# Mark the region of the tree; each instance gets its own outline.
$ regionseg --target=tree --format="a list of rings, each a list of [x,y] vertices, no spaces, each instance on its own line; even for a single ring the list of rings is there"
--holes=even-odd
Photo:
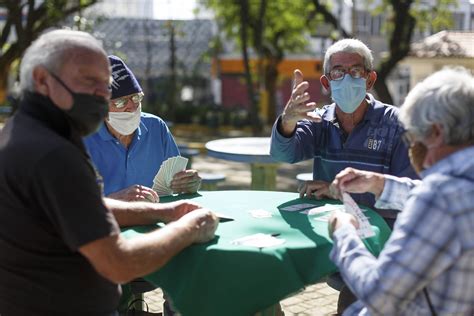
[[[1,49],[0,64],[0,91],[5,91],[8,76],[12,64],[21,57],[23,53],[33,40],[37,38],[39,34],[48,28],[57,25],[67,17],[99,1],[97,0],[45,0],[41,2],[34,0],[0,0],[0,7],[6,8],[8,12],[6,20],[4,25],[0,32],[0,45]]]
[[[256,0],[248,1],[218,0],[202,0],[201,4],[213,10],[218,22],[222,27],[228,38],[232,38],[240,45],[244,61],[245,75],[251,107],[250,112],[257,116],[258,111],[256,102],[257,96],[254,87],[257,86],[265,91],[269,99],[266,116],[269,124],[275,119],[276,99],[276,89],[278,77],[278,66],[288,52],[303,52],[306,48],[309,31],[313,25],[311,21],[309,26],[300,14],[306,11],[307,1],[278,1]],[[256,70],[252,69],[250,61],[251,51],[257,57]],[[261,127],[256,118],[250,118],[254,123],[256,129]]]

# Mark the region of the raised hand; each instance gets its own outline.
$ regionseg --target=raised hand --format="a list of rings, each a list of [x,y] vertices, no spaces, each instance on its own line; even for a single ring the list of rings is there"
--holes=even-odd
[[[283,111],[281,118],[281,128],[280,132],[285,135],[291,135],[296,127],[297,122],[300,120],[305,119],[316,122],[320,122],[322,118],[313,111],[318,107],[315,102],[305,103],[310,99],[310,95],[305,91],[309,88],[309,84],[307,81],[303,81],[303,74],[298,68],[294,72],[293,87],[292,94]]]

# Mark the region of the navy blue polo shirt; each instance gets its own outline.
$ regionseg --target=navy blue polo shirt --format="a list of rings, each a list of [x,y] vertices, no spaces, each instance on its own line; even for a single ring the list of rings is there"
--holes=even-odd
[[[347,167],[393,175],[403,177],[418,178],[409,161],[407,146],[400,140],[403,129],[398,120],[398,108],[376,101],[371,94],[367,94],[368,108],[362,121],[361,121],[348,136],[339,125],[335,112],[336,104],[327,105],[317,111],[322,118],[322,122],[318,123],[306,120],[298,121],[295,133],[288,138],[280,134],[277,129],[278,120],[273,127],[270,154],[276,160],[290,163],[294,163],[313,158],[313,180],[320,180],[328,182],[332,182],[336,175]],[[373,194],[352,194],[356,202],[373,208],[375,201]]]
[[[142,112],[140,124],[134,135],[132,141],[127,150],[109,131],[103,123],[98,132],[84,139],[85,145],[98,171],[103,178],[104,190],[104,194],[108,195],[133,185],[137,184],[152,187],[154,178],[160,167],[163,161],[171,157],[178,156],[179,151],[174,139],[165,122],[160,118],[154,115]]]

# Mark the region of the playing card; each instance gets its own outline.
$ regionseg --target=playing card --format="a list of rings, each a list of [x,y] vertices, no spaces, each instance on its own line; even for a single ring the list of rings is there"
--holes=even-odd
[[[294,212],[295,211],[300,211],[300,210],[312,207],[314,207],[314,205],[313,204],[301,203],[303,204],[298,204],[287,206],[283,208],[281,208],[281,210],[286,211]]]
[[[261,209],[257,209],[253,210],[250,210],[248,211],[252,217],[257,218],[270,218],[272,217],[272,213],[268,211]]]
[[[270,234],[256,233],[258,234],[251,235],[236,239],[232,241],[231,240],[231,244],[249,246],[261,248],[268,247],[276,246],[284,243],[286,239],[276,238]]]
[[[171,188],[170,189],[171,182],[175,174],[181,171],[185,170],[188,160],[189,159],[179,156],[169,158],[163,162],[159,170],[155,176],[153,183],[153,189],[157,192],[159,196],[171,195],[173,192]]]
[[[325,204],[325,205],[309,209],[302,212],[304,214],[310,215],[314,215],[326,212],[330,212],[336,210],[340,210],[344,209],[344,205]]]
[[[355,216],[359,223],[359,227],[357,231],[360,237],[367,238],[375,236],[375,234],[369,222],[368,218],[364,215],[359,207],[348,193],[344,192],[343,195],[343,199],[344,207],[345,211]]]

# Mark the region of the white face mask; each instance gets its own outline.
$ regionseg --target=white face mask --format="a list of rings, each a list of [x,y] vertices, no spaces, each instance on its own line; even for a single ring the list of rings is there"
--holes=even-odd
[[[107,121],[112,127],[115,130],[122,135],[129,135],[133,133],[138,127],[140,123],[141,110],[141,106],[134,112],[109,112],[109,117]]]

